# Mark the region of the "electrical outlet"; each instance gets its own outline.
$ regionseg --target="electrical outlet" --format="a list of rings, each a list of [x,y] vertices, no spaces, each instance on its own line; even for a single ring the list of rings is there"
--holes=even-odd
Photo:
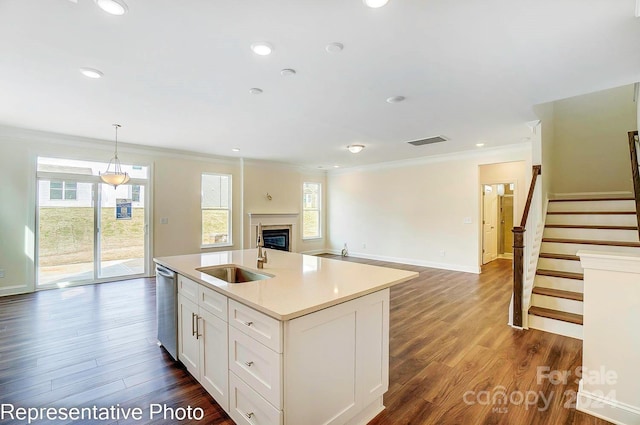
[[[440,250],[440,255],[441,257],[445,257],[446,253],[446,251],[444,250]]]
[[[0,269],[0,278],[4,278],[5,276],[5,271],[4,269]]]
[[[472,222],[472,221],[471,217],[466,217],[463,219],[463,223],[466,224],[471,224]]]
[[[366,249],[366,243],[363,243],[362,246],[363,249]]]

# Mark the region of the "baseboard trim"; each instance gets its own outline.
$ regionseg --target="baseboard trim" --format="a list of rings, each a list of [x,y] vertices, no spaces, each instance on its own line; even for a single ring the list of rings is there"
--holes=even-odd
[[[636,406],[632,406],[606,397],[606,395],[595,394],[585,390],[584,391],[582,379],[579,383],[579,388],[576,405],[577,410],[619,425],[640,424],[640,408]]]
[[[476,266],[468,266],[453,264],[432,262],[407,258],[393,257],[374,255],[357,252],[349,252],[349,256],[358,258],[395,263],[419,266],[439,269],[464,272],[476,274],[480,274],[480,267]],[[330,254],[341,255],[341,250],[328,249],[324,252]]]
[[[0,288],[0,297],[15,295],[23,294],[33,292],[32,288],[26,285],[14,285],[12,286],[11,286]]]
[[[327,253],[327,250],[323,249],[318,249],[314,250],[309,250],[300,252],[300,254],[307,255],[316,255],[323,254]]]

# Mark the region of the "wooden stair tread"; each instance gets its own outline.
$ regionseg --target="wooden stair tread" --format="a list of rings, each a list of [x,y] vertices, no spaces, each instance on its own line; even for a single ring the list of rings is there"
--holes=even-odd
[[[578,273],[552,270],[538,269],[536,272],[537,275],[565,278],[569,279],[580,280],[584,280],[584,276],[582,273]]]
[[[529,314],[567,322],[582,325],[583,323],[583,316],[578,314],[571,313],[550,309],[539,307],[533,306],[529,308]]]
[[[640,242],[618,241],[589,240],[583,239],[576,239],[554,238],[543,238],[541,242],[556,243],[583,244],[592,245],[613,246],[636,247],[640,247]]]
[[[540,253],[539,256],[541,258],[556,259],[563,260],[578,261],[581,259],[576,255],[563,254],[547,253]]]
[[[563,199],[550,199],[549,202],[558,202],[591,201],[635,201],[635,198],[625,197],[605,197],[601,198],[585,198]]]
[[[544,228],[552,228],[575,229],[588,229],[611,230],[631,230],[638,231],[638,226],[627,226],[605,225],[582,225],[560,224],[546,224]]]
[[[635,215],[637,211],[548,211],[547,214],[550,215],[631,215],[631,214]]]
[[[583,301],[583,294],[578,292],[569,291],[550,288],[540,287],[534,287],[532,292],[535,294],[554,297],[561,298],[578,301]]]

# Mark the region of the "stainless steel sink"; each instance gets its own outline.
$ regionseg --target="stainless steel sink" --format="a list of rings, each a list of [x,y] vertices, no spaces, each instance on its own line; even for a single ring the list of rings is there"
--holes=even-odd
[[[257,281],[271,278],[273,276],[257,273],[244,268],[233,265],[224,265],[222,266],[216,266],[197,268],[196,270],[211,276],[225,281],[229,283],[239,283]]]

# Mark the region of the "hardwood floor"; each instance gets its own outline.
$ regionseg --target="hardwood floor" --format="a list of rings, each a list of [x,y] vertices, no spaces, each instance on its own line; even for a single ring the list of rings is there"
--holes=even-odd
[[[517,332],[506,325],[511,286],[510,261],[495,260],[478,275],[348,258],[345,260],[420,271],[418,278],[395,287],[391,290],[390,388],[385,397],[386,409],[370,424],[608,424],[603,421],[576,411],[571,405],[576,391],[575,372],[581,361],[581,341],[533,330]],[[18,407],[64,407],[117,406],[123,409],[137,407],[144,409],[143,420],[100,421],[105,424],[178,423],[158,415],[149,421],[150,404],[165,405],[179,415],[179,408],[203,408],[204,418],[180,423],[225,424],[233,423],[205,391],[155,343],[155,285],[152,278],[128,281],[39,292],[32,294],[0,298],[0,402]],[[538,380],[537,367],[572,372],[566,384],[552,385],[547,378]],[[520,394],[533,404],[528,406],[521,402]],[[507,395],[507,403],[499,403],[501,394]]]

